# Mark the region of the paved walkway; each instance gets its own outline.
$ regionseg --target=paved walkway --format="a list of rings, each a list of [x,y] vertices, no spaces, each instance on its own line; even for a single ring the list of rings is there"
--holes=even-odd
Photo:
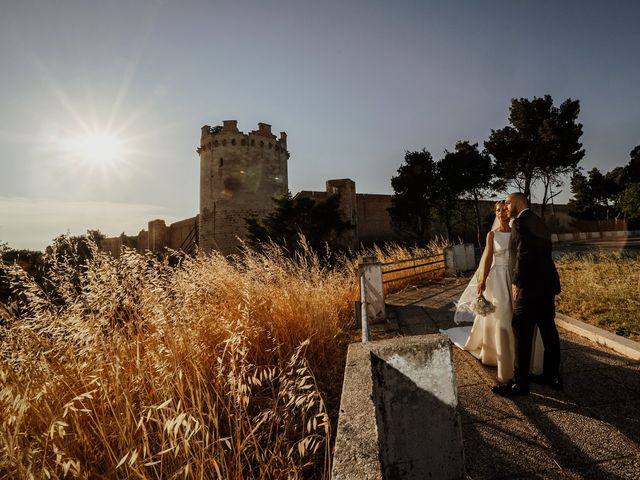
[[[496,381],[495,368],[484,366],[469,354],[453,346],[453,351],[464,440],[467,478],[475,479],[528,478],[570,479],[640,479],[640,362],[635,362],[577,336],[561,330],[563,392],[557,392],[545,387],[532,385],[531,396],[506,399],[493,394],[489,389]],[[438,333],[439,329],[453,326],[453,303],[465,286],[467,279],[446,278],[440,282],[421,287],[411,287],[388,297],[388,314],[395,315],[402,335]]]

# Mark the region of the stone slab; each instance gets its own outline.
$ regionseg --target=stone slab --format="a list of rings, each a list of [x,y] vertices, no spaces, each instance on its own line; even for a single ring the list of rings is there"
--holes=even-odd
[[[467,423],[463,425],[463,430],[465,442],[465,457],[467,461],[467,473],[470,478],[477,480],[499,478],[516,478],[537,472],[557,468],[550,455],[548,446],[545,440],[522,419],[512,417],[498,421],[479,423]]]
[[[635,455],[591,464],[576,466],[568,470],[571,474],[575,474],[576,478],[606,480],[637,480],[640,476],[640,456]]]
[[[503,399],[492,394],[490,387],[495,383],[496,369],[482,364],[468,353],[458,349],[452,350],[458,385],[459,408],[462,419],[468,478],[552,478],[563,479],[596,478],[612,479],[639,478],[638,459],[640,455],[640,362],[608,348],[608,343],[595,341],[579,332],[566,330],[559,324],[562,353],[562,371],[565,388],[560,392],[532,383],[530,396]],[[445,279],[441,284],[426,289],[417,304],[435,325],[445,325],[451,317],[451,306],[443,305],[444,288],[453,293],[454,279]]]
[[[521,396],[510,399],[517,416],[532,417],[543,415],[548,412],[556,410],[571,409],[579,408],[580,405],[574,401],[572,397],[565,391],[557,391],[544,386],[532,384],[530,396]]]
[[[584,346],[578,348],[561,351],[561,372],[565,373],[582,372],[603,368],[609,366],[618,366],[623,367],[633,362],[633,361],[614,352],[599,348],[592,344],[592,346]]]
[[[482,422],[499,420],[510,417],[514,417],[516,413],[511,405],[510,401],[492,393],[487,385],[483,383],[480,385],[472,385],[458,388],[459,400],[459,408],[463,423]]]
[[[627,389],[617,380],[613,378],[609,369],[596,370],[581,372],[577,372],[564,376],[564,391],[569,398],[578,405],[585,407],[615,403],[627,403],[636,401],[640,401],[640,397],[638,393]]]
[[[556,325],[561,328],[587,338],[595,343],[611,349],[633,360],[640,361],[640,343],[634,341],[607,331],[565,315],[558,313],[556,316]]]
[[[396,478],[463,478],[464,468],[462,438],[450,346],[447,336],[439,335],[400,337],[373,342],[351,344],[348,349],[331,478],[344,480]]]
[[[640,445],[640,402],[623,403],[617,402],[609,405],[601,405],[594,407],[589,407],[582,410],[591,417],[605,422],[615,428],[628,439],[638,445]]]
[[[599,461],[612,460],[625,456],[640,455],[640,450],[638,446],[615,428],[602,420],[590,417],[582,411],[575,411],[564,410],[551,412],[543,416],[535,417],[532,421],[537,429],[549,445],[554,458],[562,467],[569,467],[577,465],[588,465]]]

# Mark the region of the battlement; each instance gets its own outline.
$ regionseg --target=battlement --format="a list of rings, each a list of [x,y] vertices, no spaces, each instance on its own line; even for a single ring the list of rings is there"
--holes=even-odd
[[[287,147],[287,136],[286,132],[280,132],[279,140],[271,131],[271,125],[262,122],[258,123],[258,129],[251,131],[247,134],[238,129],[236,120],[224,120],[222,126],[212,127],[208,125],[204,125],[201,129],[201,136],[200,145],[197,149],[198,154],[221,147],[234,146],[240,146],[273,149],[277,152],[284,151],[289,158]]]

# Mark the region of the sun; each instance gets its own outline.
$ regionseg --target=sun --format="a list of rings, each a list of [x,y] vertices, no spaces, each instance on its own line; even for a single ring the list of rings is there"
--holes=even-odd
[[[126,149],[125,142],[115,134],[107,131],[91,131],[76,135],[70,136],[60,142],[63,152],[70,160],[102,167],[108,167],[125,160],[126,154]]]

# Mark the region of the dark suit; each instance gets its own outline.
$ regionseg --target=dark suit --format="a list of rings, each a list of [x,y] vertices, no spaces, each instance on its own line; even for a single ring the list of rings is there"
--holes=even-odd
[[[519,297],[514,301],[514,309],[512,323],[516,346],[516,358],[515,381],[528,385],[528,376],[530,368],[533,336],[537,324],[544,346],[544,360],[543,375],[556,378],[559,374],[560,356],[560,347],[559,338],[555,323],[555,297],[560,291],[559,276],[552,258],[552,245],[550,232],[541,219],[530,210],[526,210],[514,221],[510,241],[510,262],[512,269],[512,283],[520,289]]]

